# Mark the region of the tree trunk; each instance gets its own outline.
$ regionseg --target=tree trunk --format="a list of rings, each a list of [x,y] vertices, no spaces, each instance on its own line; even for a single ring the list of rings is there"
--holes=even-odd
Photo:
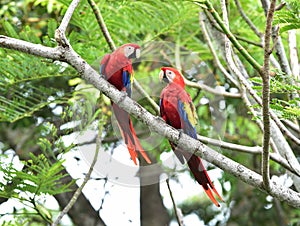
[[[82,192],[73,206],[68,213],[69,216],[75,225],[86,226],[104,226],[105,224],[101,218],[100,217],[98,212],[94,209],[90,203],[83,194]],[[71,192],[58,194],[54,196],[55,198],[58,202],[60,207],[63,208],[66,206],[72,197],[74,193],[78,187],[75,183],[72,187],[72,191]],[[65,184],[71,182],[72,178],[68,176],[63,179],[63,183]],[[68,174],[66,170],[62,171],[63,174]]]
[[[140,196],[140,210],[141,226],[154,226],[152,225],[167,226],[170,221],[170,217],[167,210],[163,204],[162,198],[160,194],[159,187],[160,189],[159,179],[161,172],[161,168],[157,164],[151,166],[156,167],[154,174],[152,168],[150,173],[146,168],[141,166],[140,171],[139,169],[140,175],[140,181],[141,185]],[[148,183],[152,181],[154,183]],[[149,173],[151,175],[149,178]]]

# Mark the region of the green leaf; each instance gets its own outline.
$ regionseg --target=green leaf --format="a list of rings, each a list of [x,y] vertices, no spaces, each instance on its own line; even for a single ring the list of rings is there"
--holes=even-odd
[[[7,35],[13,38],[19,38],[19,36],[16,31],[14,27],[7,21],[5,21],[5,20],[1,22],[5,31]]]
[[[57,26],[57,21],[53,19],[49,19],[48,24],[48,31],[47,29],[48,35],[50,38],[54,38],[55,36],[55,29],[56,31],[58,24]]]

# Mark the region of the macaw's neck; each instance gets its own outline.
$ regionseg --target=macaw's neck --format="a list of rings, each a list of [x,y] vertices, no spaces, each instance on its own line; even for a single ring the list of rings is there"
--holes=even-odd
[[[171,82],[173,83],[169,83],[167,87],[169,88],[167,89],[171,89],[174,90],[172,89],[177,90],[175,89],[179,90],[183,89],[184,91],[185,87],[185,84],[183,83],[177,83]]]
[[[118,58],[118,55],[112,54],[108,63],[105,70],[106,70],[106,75],[108,79],[116,73],[118,73],[122,74],[122,71],[128,71],[130,75],[131,73],[132,75],[132,65],[131,60],[123,56],[120,56],[120,54]]]

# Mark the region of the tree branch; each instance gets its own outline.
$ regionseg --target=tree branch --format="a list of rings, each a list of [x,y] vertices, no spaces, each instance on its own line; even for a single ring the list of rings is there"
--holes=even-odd
[[[59,47],[53,48],[31,43],[21,40],[9,37],[2,35],[0,35],[0,46],[3,48],[11,49],[23,52],[29,54],[46,58],[56,60],[62,60],[61,51],[63,50]]]
[[[273,119],[275,123],[271,123],[271,135],[275,144],[283,157],[285,157],[292,166],[298,175],[300,172],[300,165],[289,145],[285,139],[282,134],[286,135],[295,143],[300,145],[300,140],[289,131],[282,123],[274,112],[270,111],[270,115],[272,119]],[[252,86],[242,74],[235,64],[232,57],[232,52],[230,42],[228,37],[224,35],[225,39],[225,57],[229,67],[237,76],[241,84],[245,87],[247,91],[260,106],[262,106],[262,100],[257,94],[255,90],[253,90]],[[226,27],[224,23],[222,24]],[[282,132],[281,134],[280,129]]]
[[[299,125],[290,121],[291,120],[284,119],[283,122],[285,124],[291,129],[295,132],[300,135],[300,132]]]
[[[264,63],[262,71],[262,82],[263,80],[262,87],[262,101],[263,127],[264,125],[263,134],[263,140],[262,163],[262,173],[264,185],[267,190],[271,189],[270,188],[270,182],[269,161],[270,157],[269,153],[270,139],[270,85],[270,57],[271,51],[270,45],[272,29],[272,25],[276,4],[276,0],[272,0],[269,10],[268,9],[266,24],[264,39]]]
[[[298,175],[300,172],[300,165],[298,161],[292,151],[289,145],[281,134],[280,135],[279,129],[285,133],[289,133],[290,137],[295,138],[295,142],[300,141],[289,131],[288,131],[280,121],[276,115],[271,111],[270,110],[270,114],[273,119],[276,123],[271,123],[271,135],[273,138],[274,143],[276,143],[276,145],[282,156],[285,157],[290,164],[297,173]],[[252,88],[248,81],[244,78],[239,69],[238,69],[233,61],[231,52],[231,48],[229,40],[225,35],[225,54],[226,60],[228,64],[232,71],[236,74],[240,81],[242,85],[244,85],[246,89],[256,102],[261,106],[262,106],[262,100]],[[223,7],[224,25],[224,26],[228,26],[227,12],[225,7]]]
[[[276,43],[274,41],[275,51],[276,49],[276,54],[278,58],[282,71],[288,75],[291,75],[291,70],[289,66],[287,58],[285,52],[283,44],[280,36],[277,37],[277,35],[277,32],[278,26],[275,26],[272,28],[273,32],[273,39],[275,38],[278,37]],[[262,5],[265,13],[265,15],[267,15],[270,5],[270,1],[268,0],[261,0]]]
[[[208,12],[207,10],[204,10],[204,12],[208,19],[211,25],[218,31],[224,34],[225,34],[225,33],[216,22]],[[233,34],[237,40],[239,40],[247,43],[258,47],[263,48],[263,45],[261,43],[255,42],[251,40],[247,39],[244,37],[242,37],[236,34]]]
[[[179,226],[183,226],[184,224],[183,225],[183,220],[180,215],[179,215],[177,206],[176,205],[172,191],[170,186],[169,179],[168,177],[166,181],[168,188],[169,192],[172,202],[174,211],[178,225]]]
[[[263,35],[258,29],[247,16],[242,8],[242,7],[239,0],[235,0],[235,3],[239,12],[242,17],[246,22],[249,26],[260,39],[261,41],[261,45],[260,43],[259,47],[263,48]],[[280,64],[278,62],[273,55],[270,55],[270,60],[274,67],[280,70],[281,70]],[[240,39],[239,39],[239,40],[243,41]]]
[[[88,2],[90,5],[93,11],[96,18],[98,24],[101,30],[103,35],[104,35],[105,39],[109,46],[111,50],[112,51],[116,50],[116,47],[114,42],[111,37],[106,25],[103,18],[99,8],[97,7],[96,3],[92,0],[88,0]]]
[[[142,96],[146,98],[149,104],[150,104],[157,114],[158,115],[160,114],[160,110],[158,105],[156,103],[151,97],[143,88],[137,80],[134,80],[134,87]]]
[[[87,183],[89,181],[90,177],[98,158],[98,154],[101,146],[101,137],[103,132],[104,122],[105,115],[103,113],[98,124],[98,134],[96,140],[96,147],[95,152],[92,163],[91,164],[88,173],[86,174],[82,183],[75,192],[69,202],[65,207],[62,212],[61,211],[57,218],[52,225],[53,226],[57,226],[65,214],[67,214],[77,200],[80,194],[81,194],[84,187]]]
[[[211,14],[217,22],[228,38],[236,48],[241,54],[252,66],[261,76],[262,71],[261,70],[262,66],[248,53],[244,47],[240,44],[236,38],[232,33],[229,28],[225,24],[222,20],[219,15],[214,8],[212,4],[209,0],[207,0],[203,2]]]
[[[229,80],[237,87],[239,87],[239,85],[236,79],[232,77],[230,73],[228,73],[221,63],[214,48],[208,33],[204,22],[204,17],[203,12],[199,12],[199,20],[202,31],[204,38],[205,39],[208,46],[213,56],[214,61],[217,66],[220,70],[225,76],[228,80]]]
[[[179,226],[184,226],[183,221],[183,220],[178,212],[178,207],[177,209],[176,203],[174,199],[172,191],[170,187],[169,180],[169,178],[167,178],[166,181],[167,187],[169,191],[170,196],[172,201],[174,211],[176,218],[177,221]]]
[[[295,80],[299,80],[300,79],[300,75],[299,62],[297,48],[296,31],[297,30],[289,30],[288,33],[288,42],[290,58],[290,63],[292,72],[292,76],[293,76]]]
[[[62,47],[61,52],[61,60],[65,61],[75,68],[83,79],[92,84],[101,91],[120,107],[135,117],[149,127],[150,130],[159,134],[165,137],[180,147],[184,147],[185,150],[189,152],[194,153],[199,156],[208,161],[241,180],[266,192],[263,185],[262,177],[258,174],[242,165],[226,157],[185,134],[180,133],[179,131],[168,125],[159,117],[154,116],[141,106],[130,98],[123,92],[118,91],[115,87],[110,84],[103,78],[74,51],[70,45],[66,47]],[[275,181],[271,181],[269,194],[276,197],[280,200],[285,201],[290,205],[295,207],[300,208],[300,194],[292,190],[281,185]],[[28,43],[24,42],[24,46],[19,46],[18,50],[24,52],[28,52]],[[14,50],[14,44],[9,47]],[[38,55],[40,54],[34,51],[34,55]],[[0,41],[0,46],[4,47],[1,43]],[[41,48],[45,51],[44,47]],[[52,59],[51,55],[49,58]]]
[[[263,35],[252,22],[245,13],[244,10],[243,10],[239,0],[234,0],[235,3],[239,12],[242,17],[257,36],[261,38]]]
[[[224,97],[237,98],[241,98],[241,94],[237,93],[232,93],[220,90],[217,88],[211,88],[211,87],[204,84],[194,82],[190,81],[185,78],[184,79],[185,83],[187,86],[195,88],[204,90],[215,95],[224,96]]]
[[[219,140],[214,139],[199,135],[197,135],[197,139],[202,142],[206,144],[209,144],[218,147],[227,149],[233,151],[237,151],[252,154],[257,154],[261,155],[262,153],[262,149],[259,145],[254,147],[230,143]],[[270,158],[275,162],[276,162],[282,166],[286,169],[300,177],[300,174],[293,169],[286,159],[285,159],[280,155],[277,153],[270,153]]]
[[[67,47],[69,44],[68,40],[66,38],[65,33],[74,12],[78,5],[80,1],[81,0],[73,0],[69,6],[58,28],[55,32],[55,39],[59,46]]]

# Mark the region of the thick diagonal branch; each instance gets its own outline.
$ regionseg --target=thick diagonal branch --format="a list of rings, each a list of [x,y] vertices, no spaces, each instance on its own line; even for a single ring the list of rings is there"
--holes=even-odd
[[[163,136],[181,147],[184,147],[186,151],[193,153],[212,163],[227,172],[247,183],[261,190],[266,192],[263,185],[262,177],[258,174],[242,165],[217,152],[185,134],[180,135],[179,131],[168,125],[159,117],[154,116],[140,105],[127,96],[125,93],[119,91],[104,79],[100,77],[98,73],[69,46],[62,49],[60,54],[61,60],[67,62],[77,70],[81,77],[101,91],[113,101],[119,105],[123,109],[135,117],[140,121],[149,127],[150,130]],[[285,201],[290,205],[295,207],[300,208],[300,194],[273,181],[270,185],[271,188],[269,194],[276,197],[280,200]],[[28,46],[25,41],[23,48],[19,46],[18,50],[23,52],[28,53]],[[0,37],[0,46],[5,47],[2,44]],[[14,50],[14,45],[9,46]],[[34,52],[34,55],[39,55],[38,53]],[[44,47],[40,47],[45,52]],[[49,58],[52,59],[51,55]]]

